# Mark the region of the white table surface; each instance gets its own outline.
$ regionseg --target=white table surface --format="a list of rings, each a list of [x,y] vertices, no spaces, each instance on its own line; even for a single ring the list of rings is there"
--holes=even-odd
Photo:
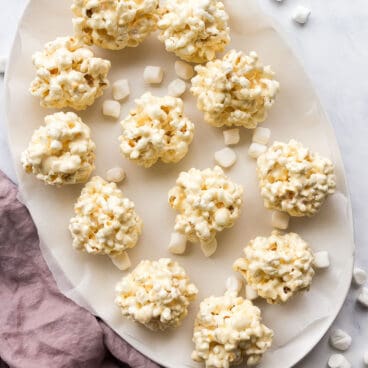
[[[333,124],[341,150],[348,178],[354,214],[357,265],[368,270],[368,252],[365,247],[368,242],[368,232],[365,227],[368,223],[368,190],[368,151],[367,147],[368,135],[368,78],[366,72],[368,68],[368,0],[285,0],[282,4],[272,0],[258,0],[264,10],[278,22],[288,42],[304,65],[308,75],[312,80],[323,104]],[[343,328],[353,336],[353,345],[345,354],[355,368],[365,367],[362,360],[364,351],[368,351],[368,311],[356,304],[357,288],[352,287],[343,308],[334,324],[333,328]],[[0,0],[0,55],[8,55],[18,20],[27,0]],[[4,121],[3,76],[0,76],[0,169],[15,181],[15,176],[8,148]],[[328,333],[311,353],[296,367],[301,368],[325,368],[329,356],[336,352],[328,346]],[[290,18],[295,7],[300,4],[310,7],[312,12],[309,22],[303,27],[293,23]],[[300,86],[302,94],[303,86]]]

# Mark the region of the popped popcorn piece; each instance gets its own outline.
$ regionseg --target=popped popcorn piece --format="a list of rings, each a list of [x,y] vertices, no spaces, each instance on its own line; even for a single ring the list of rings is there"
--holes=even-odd
[[[291,216],[312,216],[318,212],[328,195],[334,193],[336,184],[335,182],[334,167],[331,161],[311,151],[300,143],[292,139],[289,143],[275,142],[269,147],[267,151],[258,158],[257,163],[257,173],[259,181],[259,185],[264,202],[266,208],[287,212]]]
[[[122,130],[122,134],[119,139],[121,143],[120,148],[122,155],[142,166],[148,168],[161,159],[164,163],[175,163],[181,160],[187,153],[194,134],[194,124],[184,115],[182,99],[170,96],[160,97],[155,97],[150,93],[146,93],[135,101],[136,106],[125,119],[121,122]]]
[[[245,293],[246,299],[253,301],[254,300],[258,298],[258,294],[256,290],[254,288],[247,284],[245,287]]]
[[[144,70],[143,78],[145,82],[145,83],[152,84],[159,84],[162,82],[164,73],[162,68],[158,66],[146,66]]]
[[[124,169],[123,169],[119,167],[109,169],[106,173],[106,179],[108,182],[112,182],[117,183],[121,182],[125,179],[126,175]]]
[[[311,13],[311,10],[308,8],[300,5],[296,7],[292,16],[292,19],[296,22],[300,24],[305,24],[308,20]]]
[[[0,74],[4,74],[6,69],[7,61],[7,57],[2,55],[0,55]]]
[[[244,249],[244,258],[239,258],[234,262],[233,269],[243,275],[247,284],[255,289],[258,295],[266,299],[268,303],[273,304],[286,302],[290,298],[296,293],[303,290],[309,289],[314,275],[314,271],[312,267],[313,258],[313,254],[307,243],[296,233],[290,233],[282,234],[274,230],[270,237],[257,237],[249,242]]]
[[[267,145],[270,139],[271,134],[271,130],[267,128],[262,127],[258,127],[254,129],[254,130],[252,138],[252,141],[263,145]]]
[[[328,361],[328,366],[331,368],[351,368],[351,365],[349,361],[341,354],[334,354],[332,355],[331,355]]]
[[[368,365],[368,352],[365,352],[363,356],[363,362],[367,367]]]
[[[367,287],[363,287],[360,292],[357,299],[359,303],[363,306],[368,308],[368,289]]]
[[[317,268],[322,269],[327,268],[330,266],[329,253],[326,251],[322,251],[314,253],[314,258],[313,265]]]
[[[209,257],[213,255],[216,252],[217,248],[217,242],[216,238],[211,241],[207,243],[208,242],[201,242],[201,249],[205,257]]]
[[[82,44],[76,39],[72,37],[60,37],[46,44],[43,51],[37,52],[33,55],[33,63],[36,69],[36,77],[32,82],[30,88],[30,93],[35,96],[39,97],[41,106],[47,108],[61,108],[70,107],[76,110],[83,110],[94,103],[95,99],[101,96],[109,84],[107,76],[111,66],[110,61],[95,57],[91,49]]]
[[[183,80],[179,79],[175,79],[169,84],[168,89],[168,95],[176,97],[180,97],[181,96],[185,93],[186,89],[186,84]]]
[[[229,18],[221,1],[217,0],[172,0],[166,2],[163,6],[161,19],[158,21],[159,35],[159,40],[163,42],[167,51],[175,53],[180,58],[189,62],[202,63],[211,60],[215,57],[217,52],[222,52],[230,41],[230,30],[227,23]]]
[[[130,88],[128,80],[124,79],[122,79],[113,83],[112,89],[113,97],[114,99],[119,101],[123,100],[129,96],[130,94]]]
[[[175,61],[175,71],[178,76],[182,79],[187,80],[191,79],[194,75],[194,70],[193,66],[183,61],[179,60]]]
[[[156,26],[159,16],[159,0],[117,0],[113,1],[97,0],[74,0],[71,8],[75,17],[73,23],[75,35],[88,45],[95,45],[106,49],[115,50],[119,50],[128,47],[135,47],[142,43],[152,31],[156,30]]]
[[[216,163],[225,168],[228,168],[234,165],[237,159],[237,155],[236,155],[235,151],[230,148],[226,147],[226,148],[220,150],[216,152],[215,151],[214,158],[216,162]]]
[[[274,103],[276,95],[279,89],[279,83],[274,78],[274,73],[269,66],[263,66],[258,57],[257,53],[253,51],[247,55],[240,51],[230,50],[223,58],[208,62],[205,66],[199,65],[195,67],[197,74],[192,80],[191,92],[197,97],[197,105],[198,109],[204,112],[204,120],[208,123],[216,127],[227,126],[242,126],[246,128],[252,129],[267,118],[268,111]]]
[[[21,162],[25,172],[34,174],[39,179],[50,185],[57,185],[83,183],[87,181],[91,173],[94,169],[95,155],[95,145],[90,136],[90,130],[88,126],[82,122],[79,116],[72,112],[60,112],[46,116],[44,120],[45,124],[35,130],[33,134],[27,149],[21,154]]]
[[[217,297],[211,296],[203,300],[200,304],[199,311],[196,317],[194,327],[193,340],[195,348],[192,354],[192,360],[199,362],[205,362],[206,367],[227,368],[230,366],[239,364],[244,361],[247,365],[255,365],[261,360],[262,356],[271,345],[273,336],[273,331],[261,323],[261,311],[249,301],[235,295],[235,292],[228,292],[223,296]]]
[[[128,269],[131,265],[131,262],[127,252],[126,253],[125,251],[120,254],[116,255],[111,255],[109,256],[113,264],[119,269],[123,271]]]
[[[164,258],[157,261],[152,261],[144,260],[139,263],[136,268],[119,282],[116,287],[116,297],[115,302],[120,308],[123,316],[142,324],[151,330],[164,330],[168,328],[175,328],[179,326],[188,313],[188,308],[190,304],[196,297],[198,291],[195,285],[191,283],[185,271],[178,263]]]
[[[272,226],[278,229],[285,230],[288,228],[289,222],[289,215],[286,213],[281,212],[277,211],[273,211],[272,214],[272,221],[271,219]]]
[[[353,271],[353,279],[356,285],[361,286],[365,284],[367,280],[367,272],[361,268],[355,267]]]
[[[250,144],[248,151],[248,155],[252,158],[256,159],[262,154],[267,151],[267,146],[254,142]]]
[[[102,111],[103,115],[114,118],[116,119],[120,117],[121,107],[120,103],[116,101],[112,100],[106,100],[103,102]]]
[[[238,277],[234,275],[230,275],[226,280],[226,285],[225,283],[226,289],[227,291],[235,293],[237,295],[238,295],[243,285],[243,280],[242,280]]]
[[[182,254],[184,253],[186,249],[187,241],[186,236],[177,232],[173,232],[171,235],[169,246],[168,248],[171,253],[176,254]]]
[[[223,131],[224,141],[225,145],[234,145],[238,144],[240,140],[239,130],[238,128],[235,128],[226,130]]]
[[[217,232],[232,227],[240,215],[242,203],[243,190],[242,186],[234,183],[226,176],[221,168],[217,166],[211,169],[200,170],[193,168],[186,172],[181,172],[174,187],[169,191],[168,198],[170,206],[178,212],[175,221],[175,231],[185,235],[190,242],[199,242],[206,247],[201,249],[207,254],[216,247],[214,241]]]
[[[352,341],[352,339],[350,335],[341,329],[335,329],[331,331],[330,339],[330,343],[332,347],[336,349],[341,351],[345,351],[349,349],[351,345]]]
[[[74,207],[75,215],[70,221],[69,229],[73,239],[73,246],[75,249],[96,255],[119,255],[128,249],[133,248],[137,243],[142,230],[142,221],[135,211],[135,207],[133,202],[124,196],[122,192],[118,189],[115,183],[108,183],[100,177],[95,176],[84,187]]]

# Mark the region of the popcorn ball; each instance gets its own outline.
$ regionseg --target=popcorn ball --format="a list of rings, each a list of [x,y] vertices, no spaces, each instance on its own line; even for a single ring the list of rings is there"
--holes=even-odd
[[[205,362],[206,367],[227,368],[233,365],[237,365],[245,361],[248,366],[256,365],[261,359],[266,350],[271,346],[273,335],[273,331],[261,323],[261,311],[249,301],[235,295],[235,293],[227,292],[224,296],[218,297],[211,296],[203,300],[200,305],[198,314],[195,321],[193,340],[195,345],[195,349],[192,354],[192,359],[198,362]]]
[[[198,291],[195,285],[191,283],[185,271],[178,263],[166,258],[162,258],[157,261],[142,260],[136,268],[119,282],[116,287],[117,296],[115,302],[121,309],[123,316],[140,323],[152,330],[164,330],[168,328],[175,328],[179,326],[188,313],[188,308],[190,304],[196,297]]]
[[[45,124],[36,130],[33,134],[27,149],[21,154],[21,162],[26,173],[33,173],[39,179],[50,185],[57,185],[83,183],[87,181],[91,173],[94,169],[95,153],[95,145],[90,136],[90,129],[74,112],[59,112],[45,117]]]
[[[274,78],[274,73],[269,66],[263,66],[258,57],[257,52],[250,52],[249,56],[240,51],[230,50],[223,58],[208,62],[205,66],[199,65],[195,68],[197,74],[192,80],[192,86],[191,91],[197,98],[197,107],[204,112],[204,118],[206,122],[216,127],[229,126],[242,126],[253,130],[258,124],[266,120],[268,111],[274,103],[276,95],[279,89],[279,83]]]
[[[291,139],[288,143],[274,142],[265,153],[260,155],[257,162],[257,172],[259,181],[259,185],[264,202],[265,207],[286,212],[291,216],[312,216],[318,212],[328,195],[334,193],[336,182],[335,184],[334,166],[330,160],[310,151],[300,143]]]
[[[247,284],[257,291],[258,295],[266,299],[268,303],[273,304],[286,302],[290,298],[296,293],[305,289],[309,289],[314,275],[313,264],[313,254],[308,244],[295,233],[282,234],[274,230],[270,237],[257,237],[249,242],[244,249],[244,258],[240,258],[236,260],[233,266],[234,270],[240,272],[246,280]]]
[[[209,244],[215,240],[216,232],[232,227],[240,215],[242,203],[243,189],[240,185],[233,183],[224,173],[220,167],[216,166],[212,169],[208,168],[203,171],[193,168],[186,172],[181,172],[174,187],[169,191],[168,198],[170,206],[180,213],[176,216],[175,225],[175,231],[185,235],[190,242],[199,242],[202,244]]]
[[[101,96],[109,84],[107,76],[111,66],[110,61],[95,57],[91,49],[83,45],[76,39],[72,37],[60,37],[55,40],[46,44],[44,50],[33,55],[33,63],[37,70],[36,77],[32,82],[30,88],[31,94],[41,99],[40,105],[47,108],[58,108],[70,107],[76,110],[83,110],[94,103],[95,99]]]
[[[88,45],[96,45],[100,47],[112,50],[118,50],[127,47],[135,47],[142,43],[151,32],[155,30],[158,19],[158,0],[117,0],[113,1],[99,0],[74,0],[72,7],[74,15],[73,22],[75,34],[82,42]]]
[[[70,221],[69,229],[73,239],[73,246],[75,249],[96,255],[109,255],[113,256],[122,254],[126,250],[132,248],[136,245],[142,230],[142,221],[135,211],[135,207],[133,202],[124,196],[122,192],[118,189],[115,183],[108,183],[100,177],[96,176],[89,181],[84,188],[74,207],[75,215]]]
[[[125,119],[121,122],[122,130],[122,134],[119,139],[121,143],[120,148],[122,155],[129,159],[146,168],[150,167],[160,159],[165,163],[175,163],[179,161],[187,154],[189,146],[192,141],[194,133],[194,124],[184,115],[183,108],[183,101],[179,98],[169,96],[161,97],[156,97],[146,92],[143,96],[135,101],[136,106]]]
[[[159,40],[163,42],[167,51],[175,53],[181,59],[191,62],[200,63],[214,59],[217,52],[222,52],[230,41],[230,30],[228,26],[228,15],[225,10],[224,5],[220,0],[172,0],[166,2],[162,11],[162,16],[158,23],[159,32]]]

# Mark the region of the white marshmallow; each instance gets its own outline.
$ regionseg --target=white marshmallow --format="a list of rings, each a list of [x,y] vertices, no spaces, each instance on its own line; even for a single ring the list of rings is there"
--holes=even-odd
[[[114,118],[116,119],[120,117],[121,106],[119,102],[112,100],[105,100],[103,103],[102,111],[103,115]]]
[[[330,343],[332,347],[336,349],[341,351],[345,351],[350,348],[352,341],[352,339],[350,335],[341,329],[335,329],[331,331],[330,339]]]
[[[368,289],[367,287],[363,287],[357,299],[360,304],[368,308]]]
[[[237,156],[235,152],[230,148],[227,147],[223,149],[216,152],[215,151],[214,157],[215,161],[221,166],[225,168],[228,168],[234,165],[237,159]]]
[[[5,72],[6,67],[7,63],[7,57],[5,56],[0,56],[0,74],[4,74]]]
[[[123,271],[129,268],[131,265],[130,259],[127,253],[127,252],[120,253],[122,254],[112,256],[112,255],[109,256],[113,264],[119,269]]]
[[[339,354],[335,354],[331,355],[328,361],[328,366],[331,368],[351,368],[351,364],[350,363],[343,355]]]
[[[183,80],[179,79],[174,79],[168,86],[168,95],[175,97],[179,97],[183,95],[185,93],[186,89],[186,84]]]
[[[149,84],[159,84],[162,82],[163,78],[163,70],[161,67],[157,66],[146,66],[144,70],[144,73],[143,77],[145,82]]]
[[[270,139],[271,134],[271,130],[267,128],[262,127],[259,127],[255,128],[253,133],[252,140],[253,142],[265,145],[267,145]]]
[[[225,130],[223,131],[224,141],[225,145],[234,145],[239,143],[240,139],[239,130],[238,128],[233,128],[235,129],[231,129]]]
[[[365,352],[363,356],[363,361],[364,365],[368,366],[368,352]]]
[[[113,182],[118,183],[124,180],[126,176],[125,172],[122,168],[118,167],[117,167],[109,169],[106,173],[106,180],[110,182]]]
[[[294,11],[293,16],[292,14],[292,19],[296,22],[300,24],[305,24],[308,20],[309,17],[311,13],[311,11],[309,8],[302,6],[297,6]]]
[[[267,150],[267,146],[254,142],[249,146],[248,153],[248,155],[252,158],[256,159],[263,153]]]
[[[278,211],[273,211],[272,214],[272,218],[271,220],[272,226],[278,229],[285,230],[288,228],[289,222],[290,217],[289,216],[287,213]]]
[[[209,257],[214,254],[217,248],[217,240],[215,239],[209,243],[201,243],[201,247],[203,254],[207,257]]]
[[[322,251],[314,253],[314,259],[313,263],[316,268],[321,268],[319,269],[328,268],[330,264],[329,257],[329,253],[326,251]]]
[[[360,268],[356,267],[353,272],[353,279],[356,285],[357,285],[361,286],[365,284],[367,280],[367,275],[366,271]]]
[[[187,240],[186,236],[178,232],[173,232],[171,235],[170,242],[168,247],[169,251],[173,254],[182,254],[186,251]]]
[[[112,87],[113,98],[119,101],[124,99],[130,95],[130,89],[128,80],[124,79],[122,79],[115,82],[114,83]]]
[[[241,279],[234,275],[230,275],[226,280],[226,290],[231,292],[235,292],[237,296],[238,295],[242,287],[243,282]]]
[[[193,66],[189,64],[179,60],[175,62],[175,71],[177,75],[181,78],[185,80],[188,80],[192,78],[194,74],[194,70]]]
[[[246,299],[251,300],[251,301],[256,299],[258,298],[258,294],[256,290],[249,285],[246,285],[245,288],[245,295]]]

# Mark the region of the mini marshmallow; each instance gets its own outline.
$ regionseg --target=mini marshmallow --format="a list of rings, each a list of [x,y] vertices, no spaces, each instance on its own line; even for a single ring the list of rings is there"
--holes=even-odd
[[[217,248],[217,241],[216,239],[212,239],[214,240],[209,243],[201,243],[201,247],[203,254],[207,257],[209,257],[214,254]]]
[[[238,128],[233,128],[235,129],[231,129],[225,130],[223,131],[224,141],[225,145],[234,145],[239,143],[240,139],[239,130]]]
[[[252,158],[257,159],[262,153],[266,152],[267,148],[265,145],[254,142],[249,146],[248,153],[248,155]]]
[[[322,251],[314,253],[314,258],[313,265],[317,268],[321,269],[328,268],[330,264],[329,257],[329,253],[326,251]]]
[[[235,292],[237,296],[238,295],[242,287],[243,281],[236,276],[234,275],[230,275],[226,280],[226,290],[231,292]]]
[[[119,102],[112,100],[106,100],[103,102],[102,111],[103,115],[114,118],[116,119],[120,117],[121,106]]]
[[[251,301],[254,300],[258,298],[258,294],[256,290],[252,287],[250,285],[246,285],[245,288],[245,295],[246,299],[251,300]]]
[[[119,269],[123,271],[129,268],[130,268],[131,264],[130,259],[127,253],[128,252],[124,252],[118,255],[111,256],[109,256],[113,264]]]
[[[159,84],[162,82],[163,78],[163,70],[161,67],[157,66],[146,66],[144,70],[144,73],[143,77],[145,82],[149,84]]]
[[[271,130],[267,128],[260,127],[256,127],[258,128],[255,128],[253,133],[252,140],[253,142],[265,145],[267,145],[270,139],[271,134]]]
[[[367,275],[366,271],[360,268],[356,267],[353,272],[353,279],[356,285],[357,285],[361,286],[365,284],[367,280]]]
[[[110,182],[113,182],[118,183],[124,180],[126,176],[125,172],[122,168],[118,167],[117,167],[109,169],[106,173],[106,180]]]
[[[188,80],[192,78],[194,74],[194,70],[193,66],[185,62],[179,60],[175,62],[175,71],[177,75],[181,78],[185,80]]]
[[[351,368],[351,364],[350,363],[343,355],[339,354],[335,354],[331,355],[328,361],[328,366],[331,368]]]
[[[363,361],[364,365],[368,366],[368,352],[365,352],[363,356]]]
[[[0,74],[4,74],[5,72],[6,67],[7,63],[7,57],[5,56],[0,56]]]
[[[187,240],[186,236],[182,234],[177,232],[173,232],[171,235],[170,242],[168,247],[169,251],[173,254],[182,254],[186,251]]]
[[[234,165],[237,159],[237,156],[235,152],[230,148],[227,147],[223,149],[216,152],[215,151],[214,157],[215,161],[221,166],[225,168],[228,168]]]
[[[309,17],[311,13],[311,11],[309,8],[302,6],[297,6],[294,11],[292,18],[294,21],[300,24],[305,24],[308,20]]]
[[[341,351],[345,351],[350,348],[352,341],[352,339],[350,335],[341,329],[335,329],[331,331],[330,340],[330,345],[334,348]]]
[[[363,287],[357,299],[359,303],[363,306],[368,308],[368,289],[367,287]]]
[[[185,93],[186,89],[186,84],[183,80],[179,79],[174,79],[168,86],[168,95],[175,97],[179,97],[183,95]]]
[[[274,211],[273,210],[272,215],[271,222],[273,227],[278,229],[285,230],[288,228],[290,218],[288,214],[284,212]]]
[[[119,101],[124,99],[130,95],[130,89],[128,80],[124,79],[122,79],[115,82],[114,83],[112,87],[113,98]]]

